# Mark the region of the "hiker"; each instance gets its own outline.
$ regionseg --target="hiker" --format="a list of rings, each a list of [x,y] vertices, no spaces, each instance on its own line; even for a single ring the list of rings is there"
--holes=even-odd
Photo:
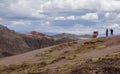
[[[110,29],[111,35],[112,37],[113,35],[113,29]]]
[[[106,29],[106,37],[108,37],[108,29]]]

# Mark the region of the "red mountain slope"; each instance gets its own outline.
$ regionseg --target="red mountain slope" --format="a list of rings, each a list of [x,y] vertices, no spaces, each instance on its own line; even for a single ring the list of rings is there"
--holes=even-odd
[[[28,33],[27,34],[27,35],[40,38],[46,38],[51,39],[51,37],[42,33],[36,31],[32,31]]]

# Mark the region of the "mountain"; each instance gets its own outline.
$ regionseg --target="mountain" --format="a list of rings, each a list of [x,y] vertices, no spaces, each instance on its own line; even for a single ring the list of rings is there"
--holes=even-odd
[[[11,30],[4,26],[0,25],[0,57],[9,56],[10,55],[14,55],[18,53],[22,53],[27,51],[31,49],[30,47],[29,49],[29,47],[24,41],[20,34],[17,33],[12,30]]]
[[[53,38],[54,38],[58,39],[66,37],[73,38],[74,39],[75,38],[79,38],[79,36],[74,34],[62,33],[63,34],[58,34],[53,36]]]
[[[86,35],[81,35],[78,37],[83,38],[93,38],[93,36],[88,34],[84,34]]]
[[[35,31],[32,31],[26,34],[26,35],[35,37],[42,38],[46,38],[50,39],[53,38],[45,34]]]
[[[0,60],[0,74],[120,74],[120,36],[112,36],[110,37],[106,37],[91,39],[86,39],[80,40],[64,43],[57,45],[40,49],[33,51],[28,52],[23,54],[17,55],[3,59]],[[21,59],[18,59],[19,58]]]
[[[7,27],[0,25],[0,57],[4,57],[14,55],[23,53],[34,50],[50,46],[66,42],[73,41],[73,39],[66,39],[62,38],[62,39],[55,40],[48,36],[44,34],[34,31],[33,31],[26,35],[27,34],[20,34],[14,31],[7,28]]]
[[[61,33],[63,34],[58,34],[53,36],[53,38],[57,38],[56,39],[67,37],[73,39],[86,38],[92,38],[92,35],[84,34],[86,35],[78,35],[66,33]]]

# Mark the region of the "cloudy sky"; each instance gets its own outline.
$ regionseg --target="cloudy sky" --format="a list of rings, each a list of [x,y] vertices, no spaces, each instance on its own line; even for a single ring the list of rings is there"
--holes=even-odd
[[[0,24],[2,24],[18,32],[25,33],[34,30],[45,33],[50,33],[48,34],[55,33],[70,33],[82,35],[83,34],[92,34],[93,31],[99,31],[100,34],[104,34],[106,28],[113,28],[116,34],[120,34],[120,0],[0,0]]]

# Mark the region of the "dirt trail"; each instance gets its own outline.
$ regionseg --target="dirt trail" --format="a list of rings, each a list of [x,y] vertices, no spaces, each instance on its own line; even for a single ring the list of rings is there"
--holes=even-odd
[[[45,48],[32,51],[26,53],[13,56],[4,58],[0,60],[0,66],[5,66],[10,64],[14,64],[15,63],[28,61],[29,58],[40,52],[43,52],[51,48],[51,47],[55,47],[53,46],[49,47],[47,47]],[[90,40],[91,39],[87,39],[85,40],[80,40],[76,41],[80,43],[78,44],[81,44],[85,42]],[[55,46],[56,46],[56,45],[55,44]]]
[[[48,47],[46,48],[40,49],[32,51],[22,54],[17,55],[4,58],[0,60],[0,66],[5,66],[10,64],[14,64],[15,63],[28,61],[29,58],[40,52],[42,52],[47,50],[52,47]]]
[[[90,59],[95,57],[99,57],[107,55],[111,53],[118,52],[120,52],[120,45],[113,45],[115,46],[111,46],[100,50],[94,50],[86,53],[80,54],[80,58],[73,60],[72,61],[75,62],[86,59]],[[7,65],[16,63],[21,62],[28,61],[28,58],[36,54],[36,53],[43,52],[51,48],[52,47],[48,47],[46,48],[40,49],[33,51],[18,55],[14,56],[8,57],[5,58],[0,60],[0,66],[6,66]],[[55,68],[62,65],[63,64],[70,62],[72,62],[69,60],[62,60],[60,61],[50,65],[49,67],[51,68]],[[85,42],[91,40],[89,39],[85,40],[80,40],[76,41],[80,44],[83,44]]]
[[[96,50],[92,51],[86,53],[80,54],[80,58],[70,61],[71,60],[62,60],[56,63],[50,65],[49,67],[52,69],[53,69],[60,66],[64,64],[66,64],[70,62],[79,62],[80,60],[84,60],[91,59],[96,57],[100,57],[111,54],[112,53],[116,52],[120,52],[120,45],[116,45],[114,46],[108,47],[100,50]]]

